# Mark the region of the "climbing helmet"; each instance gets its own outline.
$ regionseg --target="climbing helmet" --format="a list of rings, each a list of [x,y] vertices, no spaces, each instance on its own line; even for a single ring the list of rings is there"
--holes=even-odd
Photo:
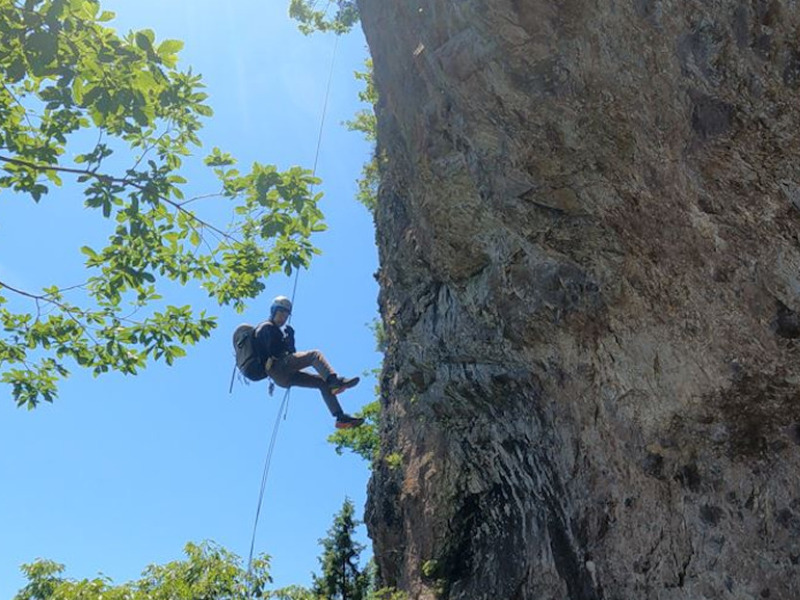
[[[273,318],[277,310],[284,310],[291,315],[292,307],[292,303],[290,299],[285,296],[276,296],[273,301],[270,310],[270,314]]]

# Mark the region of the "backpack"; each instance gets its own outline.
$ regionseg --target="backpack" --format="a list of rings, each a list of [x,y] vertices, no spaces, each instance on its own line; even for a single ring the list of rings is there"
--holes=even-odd
[[[257,328],[249,324],[242,324],[237,327],[233,334],[233,342],[236,359],[236,365],[243,376],[252,381],[258,381],[264,379],[268,376],[265,369],[264,361],[261,357],[258,348],[256,337]]]

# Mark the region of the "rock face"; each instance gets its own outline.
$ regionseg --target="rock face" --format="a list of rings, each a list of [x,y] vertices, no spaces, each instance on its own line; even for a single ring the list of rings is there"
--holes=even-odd
[[[359,0],[379,92],[379,139],[384,173],[377,216],[382,312],[390,342],[383,375],[382,458],[371,481],[367,520],[384,581],[420,599],[601,599],[800,598],[800,6],[795,0],[646,0],[595,2],[569,0]]]

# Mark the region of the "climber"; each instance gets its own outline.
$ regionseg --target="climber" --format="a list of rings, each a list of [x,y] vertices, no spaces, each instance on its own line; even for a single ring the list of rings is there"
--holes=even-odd
[[[292,309],[292,302],[286,296],[279,296],[274,299],[270,309],[270,318],[256,327],[256,346],[260,356],[265,362],[266,372],[278,386],[285,388],[293,386],[319,389],[331,414],[336,418],[335,427],[342,429],[357,427],[363,423],[363,419],[353,417],[343,412],[336,395],[358,384],[359,377],[347,378],[338,376],[319,350],[297,352],[295,344],[294,331],[290,325],[286,324]],[[302,369],[313,367],[319,374],[313,374]]]

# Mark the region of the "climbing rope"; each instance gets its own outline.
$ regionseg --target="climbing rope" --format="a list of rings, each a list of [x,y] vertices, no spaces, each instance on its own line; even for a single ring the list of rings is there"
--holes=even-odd
[[[265,461],[258,500],[253,529],[249,554],[247,570],[248,576],[250,576],[255,542],[257,528],[267,481],[279,426],[281,419],[281,414],[285,408],[288,409],[288,401],[291,388],[287,388],[277,414],[272,433]]]
[[[338,33],[335,37],[334,49],[333,49],[328,79],[321,118],[314,161],[313,166],[312,173],[315,177],[321,145],[323,130],[328,103],[332,80],[337,49],[338,47],[339,36]]]
[[[273,454],[282,414],[285,421],[288,411],[291,388],[285,390],[282,402],[278,410],[266,456],[259,493],[252,534],[248,560],[247,572],[248,578],[251,574],[251,570],[257,529]],[[316,176],[317,167],[320,151],[325,120],[328,104],[339,38],[338,33],[335,38],[327,84],[318,135],[312,172],[312,176]],[[296,269],[291,299],[294,308],[300,270]],[[309,192],[313,194],[313,184]],[[291,312],[287,321],[291,322]]]

